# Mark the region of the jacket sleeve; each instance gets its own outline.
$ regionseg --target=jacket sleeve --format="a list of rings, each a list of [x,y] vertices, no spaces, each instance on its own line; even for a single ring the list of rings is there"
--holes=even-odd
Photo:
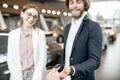
[[[14,32],[10,32],[8,36],[8,40],[7,53],[7,60],[8,68],[10,72],[10,80],[16,80],[16,77],[20,79],[18,80],[22,80],[22,76],[18,74],[20,74],[19,68],[18,70],[18,65],[16,63],[16,54],[14,53],[16,53],[15,49],[16,51],[14,44],[15,44],[14,40],[15,42],[14,37]]]

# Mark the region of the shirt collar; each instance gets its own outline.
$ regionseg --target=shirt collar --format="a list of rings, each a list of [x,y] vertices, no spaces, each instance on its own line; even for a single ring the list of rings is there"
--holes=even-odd
[[[80,18],[78,20],[74,21],[73,22],[73,18],[71,22],[73,24],[77,24],[79,26],[83,20],[85,16],[87,13],[88,12],[84,12]]]

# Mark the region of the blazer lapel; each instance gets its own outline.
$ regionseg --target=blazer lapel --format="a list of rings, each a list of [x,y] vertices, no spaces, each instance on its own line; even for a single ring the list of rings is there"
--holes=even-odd
[[[65,42],[64,45],[66,45],[66,43],[69,32],[71,24],[71,23],[67,25],[65,30],[64,41]]]
[[[15,42],[16,46],[15,46],[17,53],[16,51],[16,56],[19,61],[20,59],[20,49],[19,51],[20,45],[20,36],[21,30],[20,27],[15,35]]]
[[[38,50],[37,45],[38,40],[37,42],[38,38],[37,40],[38,36],[37,37],[38,34],[37,29],[36,29],[32,31],[32,35],[33,47],[34,58],[35,66],[36,64],[37,59],[36,61],[37,57],[37,48]]]
[[[77,33],[74,40],[71,53],[72,54],[74,50],[75,46],[76,43],[78,38],[80,35],[85,23],[88,18],[89,17],[85,16],[82,23],[81,24]]]
[[[15,61],[18,66],[18,67],[15,68],[19,69],[17,74],[16,74],[18,78],[19,76],[20,80],[22,79],[22,74],[21,67],[20,54],[20,49],[19,51],[20,47],[20,39],[21,29],[19,28],[16,33],[14,39],[16,46],[14,46],[16,50],[15,55],[16,53],[16,60]]]

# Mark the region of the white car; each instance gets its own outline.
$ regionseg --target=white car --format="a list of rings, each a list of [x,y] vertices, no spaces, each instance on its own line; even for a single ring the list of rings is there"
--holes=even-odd
[[[102,34],[102,50],[106,50],[108,46],[109,42],[108,40],[108,36],[104,31],[103,29]]]

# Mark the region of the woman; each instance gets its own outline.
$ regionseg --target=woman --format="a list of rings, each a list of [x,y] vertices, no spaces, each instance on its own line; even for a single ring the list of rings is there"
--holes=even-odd
[[[60,80],[60,75],[56,68],[54,68],[52,69],[47,71],[47,73],[46,80]]]
[[[10,80],[17,80],[15,79],[24,80],[45,80],[46,74],[46,66],[47,58],[46,43],[45,32],[42,30],[37,28],[36,24],[39,19],[39,13],[40,15],[39,9],[36,5],[32,4],[28,4],[28,5],[23,6],[23,8],[20,15],[21,16],[20,27],[20,28],[14,30],[9,33],[8,46],[8,65],[10,72]]]

